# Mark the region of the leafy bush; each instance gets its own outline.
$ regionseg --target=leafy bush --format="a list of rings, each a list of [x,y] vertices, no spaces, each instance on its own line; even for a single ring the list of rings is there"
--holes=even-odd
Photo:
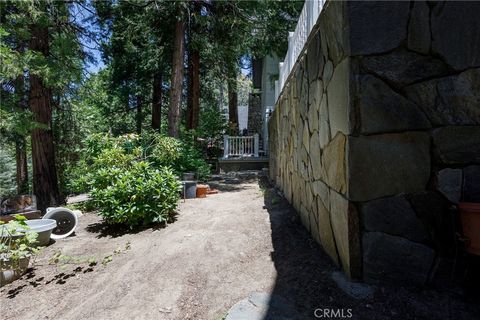
[[[131,226],[145,225],[154,222],[164,222],[168,220],[171,214],[176,208],[179,196],[179,183],[175,177],[171,169],[163,167],[159,169],[153,169],[149,163],[142,161],[131,163],[128,169],[122,168],[115,166],[101,169],[97,171],[98,176],[94,180],[92,186],[91,195],[94,203],[100,209],[99,214],[109,223],[119,223]]]
[[[70,188],[79,192],[89,192],[93,201],[87,205],[99,209],[99,214],[103,216],[108,223],[120,223],[132,226],[166,221],[176,207],[179,195],[179,183],[174,175],[179,175],[184,172],[196,172],[200,179],[205,179],[210,173],[210,167],[202,158],[201,153],[193,147],[180,140],[150,132],[141,135],[129,134],[114,138],[104,134],[95,134],[90,136],[85,143],[84,158],[79,162],[80,166],[73,171]]]
[[[152,140],[152,144],[146,148],[147,154],[153,163],[158,166],[169,166],[176,167],[180,158],[182,157],[183,150],[182,149],[182,143],[178,140],[174,138],[165,136],[158,135],[154,135],[151,140]]]
[[[15,219],[6,224],[0,221],[0,271],[11,269],[19,269],[20,261],[23,259],[31,256],[38,252],[39,248],[36,247],[38,234],[35,232],[29,231],[29,226],[25,223],[26,218],[21,215],[15,215]]]
[[[69,169],[68,176],[68,189],[75,193],[87,192],[91,189],[90,182],[98,169],[114,167],[117,168],[126,168],[136,161],[142,161],[149,162],[154,168],[166,167],[170,167],[178,177],[185,172],[192,172],[196,173],[199,180],[203,181],[207,180],[210,175],[211,170],[210,165],[205,162],[202,152],[191,143],[187,143],[178,139],[161,135],[153,132],[146,132],[141,135],[133,134],[129,134],[117,137],[111,137],[106,134],[94,134],[89,136],[82,151],[83,156],[76,166]]]

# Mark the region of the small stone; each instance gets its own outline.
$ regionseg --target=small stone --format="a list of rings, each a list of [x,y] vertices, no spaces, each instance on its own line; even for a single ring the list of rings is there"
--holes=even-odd
[[[442,170],[437,173],[437,189],[450,201],[457,204],[460,200],[462,189],[462,169],[453,169],[447,168]]]
[[[293,319],[306,319],[297,312],[295,307],[281,296],[271,294],[262,292],[255,292],[257,293],[252,293],[246,298],[238,302],[229,310],[225,320],[265,320],[267,315],[274,315],[276,319],[282,320]]]
[[[344,273],[340,272],[332,272],[331,277],[340,289],[350,296],[356,299],[366,299],[370,300],[373,299],[375,291],[375,287],[362,283],[357,282],[353,282],[345,277]]]

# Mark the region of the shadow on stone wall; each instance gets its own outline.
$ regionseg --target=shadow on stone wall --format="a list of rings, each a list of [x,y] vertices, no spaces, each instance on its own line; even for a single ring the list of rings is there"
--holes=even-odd
[[[377,286],[373,299],[357,299],[350,296],[338,288],[336,284],[332,279],[332,273],[339,270],[328,255],[321,248],[302,225],[299,216],[291,206],[269,183],[267,178],[263,177],[260,182],[260,186],[264,191],[264,201],[271,223],[273,251],[271,256],[277,272],[277,277],[272,293],[273,300],[281,301],[285,300],[293,306],[306,319],[315,319],[314,313],[316,309],[344,309],[345,315],[348,309],[352,309],[353,319],[406,319],[415,318],[438,319],[475,319],[480,315],[478,308],[480,304],[480,299],[468,294],[460,287],[447,285],[441,281],[437,285],[433,284],[422,289],[408,288],[396,286]],[[271,301],[265,320],[282,319],[276,301]]]

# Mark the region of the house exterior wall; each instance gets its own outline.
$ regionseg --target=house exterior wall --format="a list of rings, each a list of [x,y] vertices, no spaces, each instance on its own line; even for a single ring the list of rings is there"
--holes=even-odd
[[[328,1],[325,6],[276,103],[276,107],[269,122],[270,176],[298,212],[305,226],[335,262],[352,278],[362,278],[368,282],[395,281],[423,284],[431,277],[434,264],[453,254],[454,226],[449,209],[460,201],[480,201],[480,19],[480,3],[472,2],[429,3],[425,2],[340,2]]]

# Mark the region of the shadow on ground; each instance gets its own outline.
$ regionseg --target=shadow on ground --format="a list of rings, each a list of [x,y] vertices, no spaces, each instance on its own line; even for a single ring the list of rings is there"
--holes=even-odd
[[[343,315],[348,318],[348,308],[355,319],[479,319],[479,301],[457,287],[442,291],[432,287],[426,287],[421,289],[398,287],[377,287],[373,299],[363,300],[354,298],[339,289],[331,277],[331,273],[339,269],[313,239],[302,225],[297,214],[284,198],[280,196],[268,182],[267,177],[261,177],[260,186],[264,191],[264,202],[270,216],[273,248],[271,256],[277,272],[277,278],[271,295],[288,301],[306,319],[325,318],[325,310],[343,310]],[[280,319],[272,302],[271,302],[265,320]]]
[[[127,234],[136,234],[146,230],[156,230],[165,228],[168,224],[176,221],[176,214],[171,217],[171,220],[167,223],[160,223],[152,224],[144,226],[140,226],[132,228],[126,225],[109,224],[104,221],[92,223],[85,228],[88,232],[96,234],[96,238],[100,239],[106,237],[114,238],[121,237]]]

